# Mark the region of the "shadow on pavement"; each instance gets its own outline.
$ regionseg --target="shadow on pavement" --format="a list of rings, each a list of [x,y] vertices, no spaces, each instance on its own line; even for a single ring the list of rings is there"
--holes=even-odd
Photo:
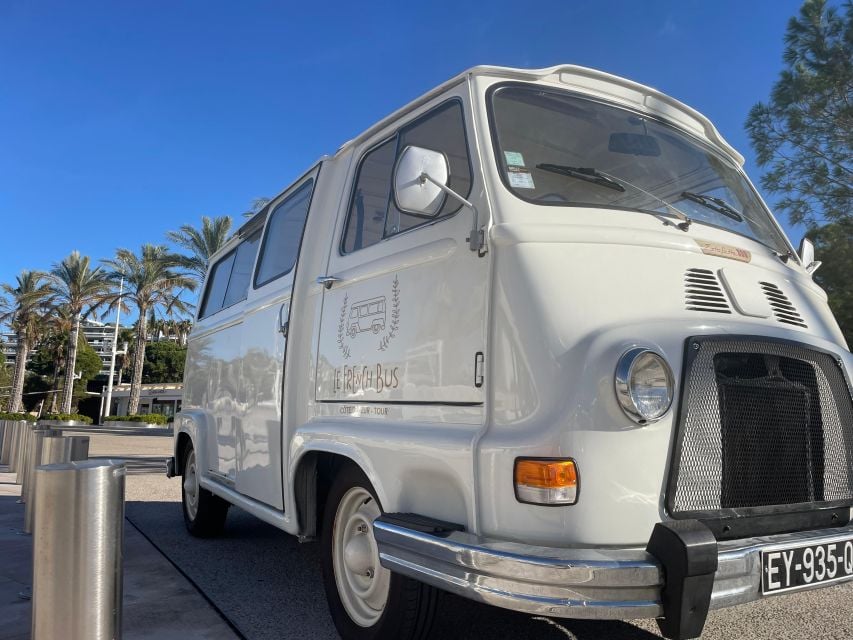
[[[319,548],[317,544],[300,544],[292,537],[236,508],[230,510],[224,536],[216,539],[192,539],[184,528],[180,502],[128,502],[126,508],[127,518],[139,529],[208,596],[249,640],[299,638],[337,638],[328,613],[320,573]],[[549,619],[491,607],[444,593],[431,638],[435,640],[462,638],[471,640],[505,638],[516,640],[573,638],[577,640],[607,639],[618,640],[648,640],[659,636],[629,623]]]

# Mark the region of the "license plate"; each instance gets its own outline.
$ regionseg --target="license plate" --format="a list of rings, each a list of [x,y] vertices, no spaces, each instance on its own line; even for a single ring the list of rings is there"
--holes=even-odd
[[[853,538],[819,544],[804,544],[764,551],[761,553],[762,565],[762,593],[766,595],[796,590],[814,585],[841,581],[853,576]]]

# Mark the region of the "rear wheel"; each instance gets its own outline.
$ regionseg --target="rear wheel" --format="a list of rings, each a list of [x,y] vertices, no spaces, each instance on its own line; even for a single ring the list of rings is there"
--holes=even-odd
[[[333,483],[326,503],[321,536],[324,584],[331,615],[339,633],[344,640],[414,640],[427,637],[435,612],[438,593],[435,589],[411,579],[393,573],[379,564],[378,547],[373,534],[372,522],[383,513],[373,488],[362,471],[352,464],[340,470]]]
[[[193,446],[187,445],[184,455],[182,486],[182,502],[185,525],[191,534],[198,537],[210,537],[218,535],[222,532],[227,514],[229,503],[200,486],[197,459]]]

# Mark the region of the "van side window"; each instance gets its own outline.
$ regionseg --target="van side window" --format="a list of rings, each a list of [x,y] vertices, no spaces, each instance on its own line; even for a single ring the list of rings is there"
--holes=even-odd
[[[466,199],[471,192],[472,179],[461,104],[457,101],[452,101],[441,106],[401,131],[398,147],[398,154],[408,146],[416,146],[443,152],[448,159],[449,169],[449,177],[448,186]],[[392,195],[386,225],[386,237],[413,228],[433,218],[402,212],[397,209]],[[443,217],[458,211],[463,205],[453,198],[447,198],[436,217]]]
[[[396,151],[396,136],[367,154],[362,161],[347,222],[343,249],[346,254],[379,242],[384,236],[384,229],[389,195],[390,183]]]
[[[208,316],[222,308],[230,277],[232,267],[236,256],[236,252],[232,251],[216,263],[211,270],[206,289],[204,300],[201,306],[199,317],[200,319]]]
[[[472,177],[461,102],[453,99],[439,106],[400,130],[390,139],[371,150],[363,157],[356,178],[341,247],[343,253],[350,253],[372,245],[386,238],[456,212],[461,206],[457,201],[448,198],[436,216],[426,216],[401,212],[394,203],[392,179],[396,159],[406,146],[414,145],[442,152],[448,159],[450,169],[449,186],[465,198],[471,191]]]
[[[309,180],[302,185],[291,195],[274,209],[267,223],[254,283],[256,288],[264,285],[291,271],[296,262],[313,190],[314,180]]]
[[[216,262],[211,270],[200,312],[199,319],[206,317],[220,310],[231,306],[246,299],[252,270],[257,252],[257,248],[261,231],[257,231],[241,242],[238,247]]]
[[[260,237],[260,231],[256,231],[238,246],[232,268],[230,278],[222,307],[227,307],[246,299],[252,271],[257,253],[257,249]]]

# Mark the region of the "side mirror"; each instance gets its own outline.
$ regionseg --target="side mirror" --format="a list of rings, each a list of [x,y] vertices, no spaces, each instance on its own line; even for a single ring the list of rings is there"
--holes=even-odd
[[[447,185],[449,173],[448,161],[443,153],[415,146],[409,146],[404,149],[399,158],[394,173],[394,189],[397,206],[404,211],[429,216],[437,215],[443,205],[446,195],[439,185]],[[424,174],[431,179],[424,179]]]
[[[811,241],[804,237],[800,244],[799,253],[801,262],[808,274],[811,275],[821,266],[822,262],[818,261],[815,261],[815,249],[814,245]]]

